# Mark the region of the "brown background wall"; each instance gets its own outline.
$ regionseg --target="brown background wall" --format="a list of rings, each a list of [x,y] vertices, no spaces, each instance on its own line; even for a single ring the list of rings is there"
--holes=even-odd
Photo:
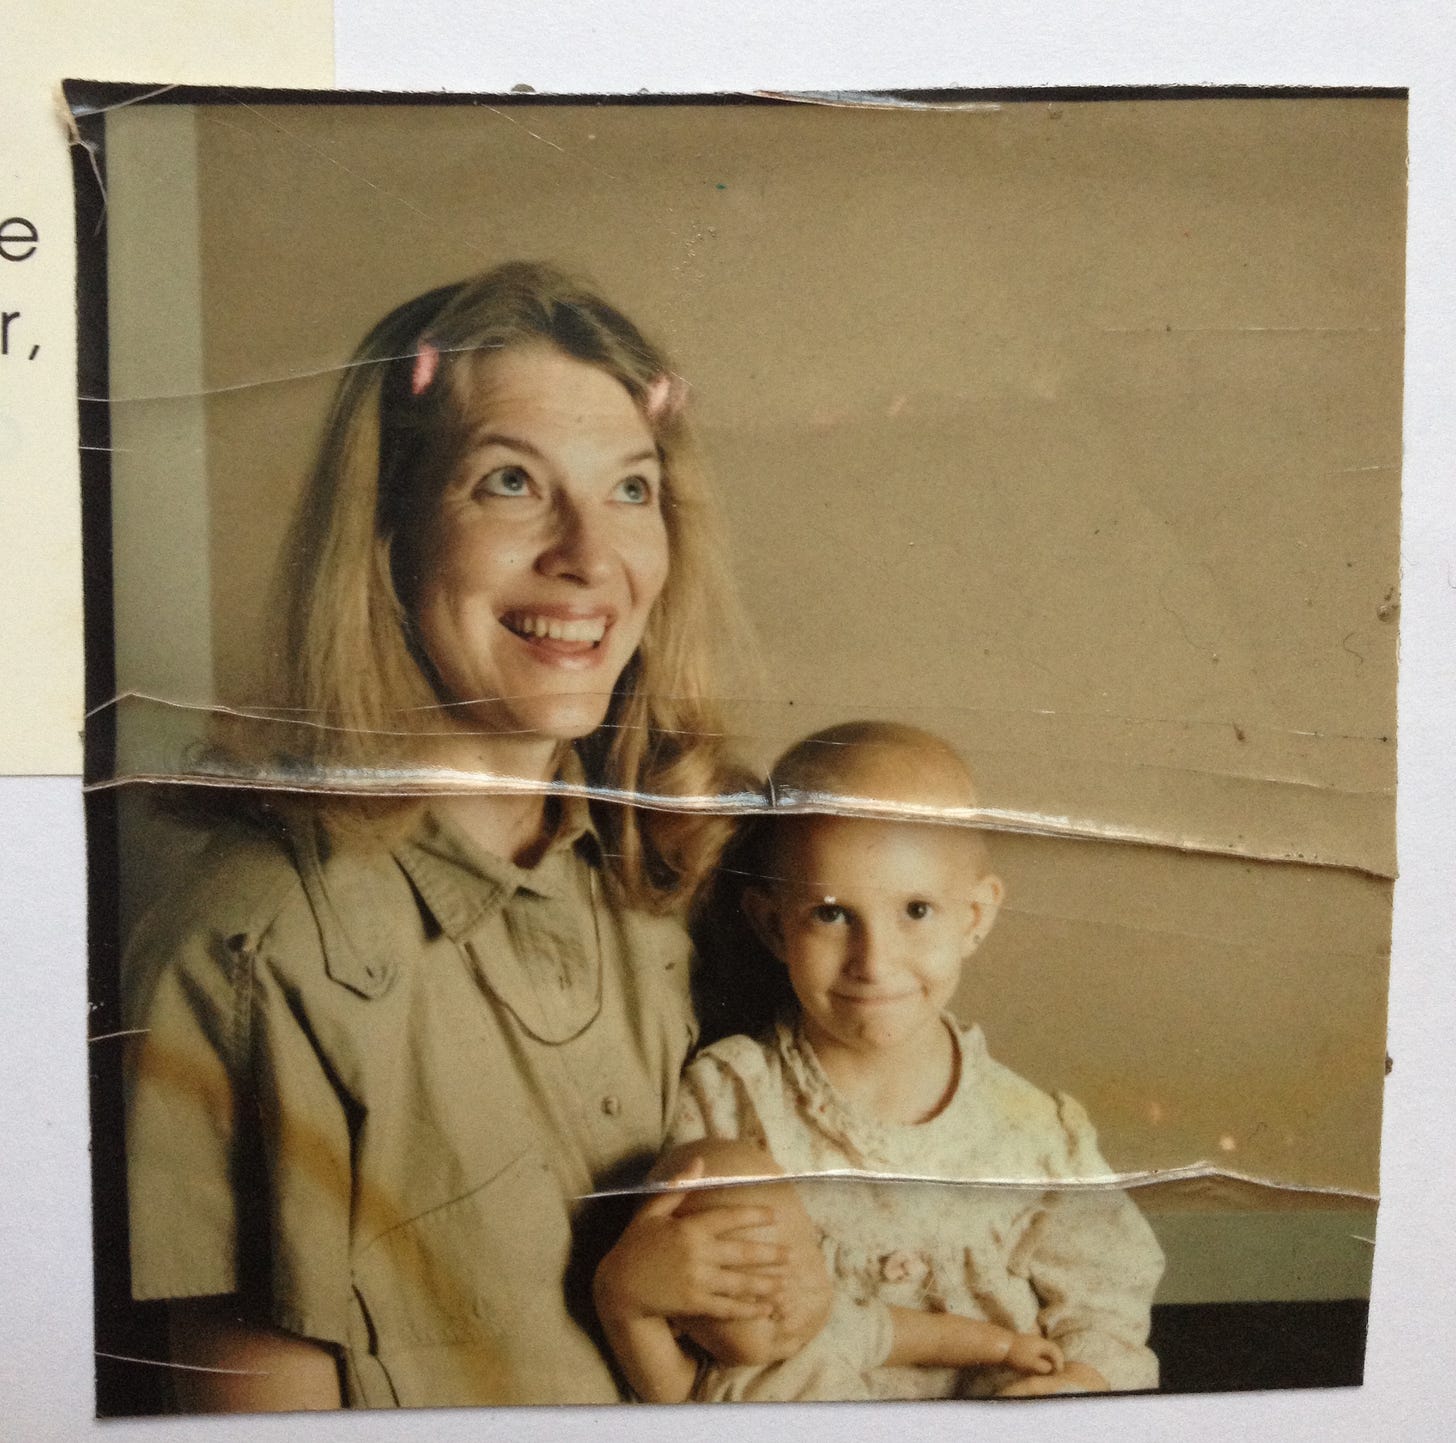
[[[1006,836],[995,845],[1011,904],[961,993],[1006,1062],[1087,1102],[1116,1164],[1135,1168],[1209,1159],[1280,1181],[1375,1189],[1393,810],[1405,106],[1392,100],[1017,104],[959,113],[855,113],[808,106],[206,107],[195,113],[214,680],[200,675],[187,700],[258,701],[268,572],[340,362],[380,313],[423,288],[514,256],[542,257],[581,271],[668,344],[687,379],[731,531],[734,566],[764,641],[773,682],[736,711],[745,751],[762,761],[791,736],[846,716],[898,716],[946,733],[973,759],[988,805],[1194,849]],[[161,577],[154,613],[171,626]]]

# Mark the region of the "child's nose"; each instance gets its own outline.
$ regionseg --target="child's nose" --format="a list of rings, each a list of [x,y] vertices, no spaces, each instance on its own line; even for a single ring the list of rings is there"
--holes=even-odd
[[[891,966],[891,941],[882,930],[864,924],[857,930],[851,954],[851,964],[857,976],[869,980],[884,974]]]

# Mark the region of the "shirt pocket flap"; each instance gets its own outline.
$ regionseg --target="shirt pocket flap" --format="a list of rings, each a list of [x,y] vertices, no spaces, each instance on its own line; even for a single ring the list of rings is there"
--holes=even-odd
[[[353,1264],[355,1288],[367,1316],[369,1350],[381,1354],[400,1347],[454,1343],[496,1344],[512,1352],[512,1338],[530,1326],[529,1313],[546,1310],[559,1314],[564,1306],[562,1291],[572,1244],[567,1206],[554,1171],[538,1151],[520,1154],[481,1185],[393,1227],[358,1251]]]

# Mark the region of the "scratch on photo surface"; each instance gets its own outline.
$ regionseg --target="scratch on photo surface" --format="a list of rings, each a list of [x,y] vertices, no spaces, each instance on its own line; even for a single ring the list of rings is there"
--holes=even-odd
[[[212,1367],[152,1358],[145,1358],[119,1354],[98,1349],[93,1352],[98,1357],[136,1364],[212,1374],[222,1374],[232,1376],[264,1377],[271,1376],[267,1370],[252,1370]]]
[[[97,221],[96,233],[99,234],[105,218],[108,198],[98,159],[98,148],[95,143],[86,141],[81,135],[77,121],[110,113],[157,97],[177,88],[176,83],[168,83],[131,97],[104,106],[68,105],[62,86],[55,91],[59,111],[71,145],[85,149],[102,200],[101,211]]]
[[[1402,327],[1366,325],[1329,326],[1317,325],[1264,326],[1258,325],[1226,326],[1176,325],[1170,323],[1158,324],[1154,323],[1135,326],[1102,326],[1098,328],[1103,334],[1145,334],[1206,335],[1275,334],[1301,335],[1306,334],[1328,334],[1332,335],[1402,333]]]
[[[1230,932],[1184,926],[1160,925],[1142,919],[1129,922],[1103,922],[1096,924],[1105,932],[1129,934],[1136,937],[1169,938],[1215,946],[1230,947]],[[1075,912],[1049,907],[1018,905],[1003,901],[999,915],[1079,926],[1087,926],[1088,918]],[[1339,957],[1384,960],[1389,956],[1386,947],[1363,948],[1359,950],[1301,947],[1290,944],[1282,948],[1281,957],[1289,960]]]
[[[1192,649],[1200,652],[1206,649],[1205,645],[1195,642],[1189,631],[1186,621],[1181,612],[1175,609],[1168,601],[1166,595],[1166,588],[1172,571],[1163,575],[1158,585],[1156,594],[1161,609],[1176,621],[1185,643]]]
[[[757,90],[748,93],[755,97],[802,104],[827,106],[861,110],[899,110],[996,113],[1003,109],[1001,102],[985,100],[935,100],[876,92],[846,91],[799,91],[793,92]]]
[[[963,716],[994,716],[1054,718],[1085,722],[1135,726],[1167,726],[1185,729],[1228,729],[1233,723],[1228,717],[1196,717],[1027,706],[942,705],[920,706],[906,704],[902,709],[908,713]],[[203,703],[184,702],[140,689],[126,689],[96,704],[85,715],[90,718],[125,701],[136,700],[184,710],[249,715],[250,710]],[[1278,726],[1245,727],[1254,737],[1305,738],[1316,740],[1387,743],[1390,737],[1386,733],[1338,731]],[[712,701],[725,706],[784,705],[778,698],[713,693]],[[475,705],[470,702],[437,702],[416,710],[446,711]],[[1456,578],[1448,583],[1456,590]]]
[[[150,1032],[151,1028],[131,1028],[127,1029],[120,1029],[100,1034],[93,1035],[88,1038],[88,1042],[92,1043],[122,1037],[138,1035],[144,1035]]]
[[[153,99],[178,88],[178,83],[166,83],[144,92],[107,105],[95,106],[80,104],[68,108],[69,112],[77,117],[84,118],[105,114]]]
[[[239,100],[239,106],[309,153],[320,159],[384,197],[395,202],[433,226],[440,225],[440,218],[431,214],[408,199],[344,164],[279,122],[262,109]],[[486,254],[485,248],[468,240],[461,243],[468,249],[482,255]]]
[[[384,365],[413,356],[413,351],[405,354],[336,362],[332,364],[211,387],[202,387],[180,392],[158,392],[127,395],[103,395],[79,393],[78,400],[118,405],[187,400],[247,391],[264,386],[285,384],[329,375],[368,365]],[[483,347],[440,348],[456,354],[470,349],[487,349]]]
[[[541,135],[507,112],[488,105],[483,104],[481,108],[524,131],[527,135],[557,151],[569,159],[603,175],[614,182],[622,183],[624,178],[611,172],[545,136]]]

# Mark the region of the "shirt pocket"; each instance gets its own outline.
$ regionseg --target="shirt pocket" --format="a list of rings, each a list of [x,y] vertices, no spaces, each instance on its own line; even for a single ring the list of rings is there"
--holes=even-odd
[[[383,1356],[401,1348],[470,1343],[506,1357],[517,1351],[520,1337],[544,1321],[532,1314],[565,1314],[564,1283],[571,1251],[571,1232],[566,1203],[554,1171],[538,1151],[523,1151],[477,1187],[398,1224],[360,1249],[353,1260],[353,1286],[364,1310],[368,1351]]]

